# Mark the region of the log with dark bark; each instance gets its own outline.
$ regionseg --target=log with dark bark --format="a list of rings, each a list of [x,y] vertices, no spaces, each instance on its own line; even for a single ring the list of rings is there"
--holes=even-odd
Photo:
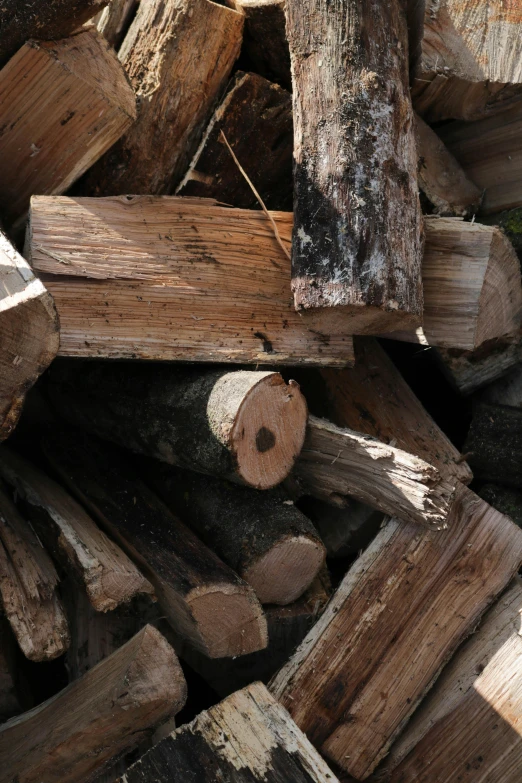
[[[236,207],[258,209],[261,205],[234,161],[222,138],[222,133],[269,210],[291,210],[293,197],[292,168],[293,141],[291,96],[287,91],[256,74],[237,72],[227,94],[215,112],[186,174],[176,190],[176,194],[182,196],[211,197]]]
[[[324,563],[325,549],[313,525],[307,517],[296,508],[285,493],[277,489],[262,493],[248,488],[235,486],[225,481],[187,471],[178,470],[155,463],[147,472],[151,485],[172,511],[253,588],[261,603],[287,605],[298,599],[310,585]]]
[[[99,612],[105,612],[127,602],[135,595],[141,593],[153,594],[153,587],[128,557],[96,524],[80,505],[57,483],[17,454],[2,447],[0,451],[0,477],[9,485],[18,506],[47,548],[60,563],[84,588],[94,609]]]
[[[186,700],[186,683],[175,653],[160,633],[151,626],[147,626],[124,646],[53,698],[21,716],[13,719],[0,727],[0,750],[4,780],[24,783],[84,783],[108,764],[112,758],[136,746],[152,732],[156,724],[179,711]]]
[[[400,449],[384,444],[376,439],[346,428],[342,429],[327,421],[310,416],[305,444],[293,472],[303,495],[311,495],[330,502],[343,499],[346,494],[387,514],[395,515],[404,520],[417,523],[439,530],[446,528],[448,514],[457,482],[455,478],[444,478],[436,467],[413,455]]]
[[[54,365],[49,377],[48,389],[56,409],[71,423],[140,453],[183,467],[228,478],[259,489],[267,489],[280,483],[289,473],[303,445],[307,418],[307,405],[294,380],[286,384],[279,373],[267,371],[228,371],[221,369],[179,367],[163,364],[88,362],[61,362]]]
[[[0,351],[0,442],[8,437],[15,427],[22,409],[25,394],[56,355],[59,342],[58,321],[52,298],[43,285],[34,275],[30,267],[0,230],[0,332],[2,336]]]
[[[502,405],[479,403],[474,411],[472,422],[464,448],[469,455],[469,462],[476,478],[485,481],[522,489],[522,410]]]
[[[182,523],[166,507],[139,479],[136,473],[126,464],[124,454],[104,443],[74,433],[70,435],[45,440],[45,453],[70,489],[87,507],[99,522],[137,563],[152,583],[163,611],[180,636],[209,657],[224,657],[244,654],[267,647],[266,622],[260,605],[252,589],[244,582],[212,552]]]
[[[391,520],[349,571],[325,611],[288,664],[273,679],[271,690],[319,750],[360,781],[368,777],[385,754],[391,743],[461,641],[473,631],[480,616],[511,580],[522,560],[522,531],[511,522],[462,485],[452,508],[447,532],[424,531],[407,523]]]
[[[50,660],[62,655],[68,647],[70,639],[67,621],[57,590],[59,579],[53,564],[30,525],[22,518],[0,483],[0,601],[19,645],[26,657],[34,661]]]
[[[129,197],[105,199],[33,198],[27,254],[34,268],[43,272],[61,318],[61,355],[261,364],[345,366],[353,361],[353,345],[344,316],[335,308],[296,314],[290,289],[290,260],[275,239],[270,221],[258,210],[238,210],[216,205],[211,199]],[[290,248],[292,214],[272,212],[284,247]]]
[[[112,46],[118,51],[119,48],[128,30],[139,5],[139,0],[110,0],[109,5],[100,14],[96,22],[97,29]]]
[[[522,528],[522,491],[493,484],[485,484],[481,489],[479,493],[480,497],[503,514],[510,517],[518,526]]]
[[[421,217],[417,185],[417,160],[413,118],[408,86],[407,28],[399,0],[385,2],[286,0],[287,30],[292,61],[294,117],[294,205],[295,219],[292,265],[292,283],[296,308],[344,307],[350,333],[364,333],[419,326],[422,312],[421,262],[422,258]]]
[[[515,336],[508,341],[492,341],[485,344],[474,351],[465,351],[457,349],[436,349],[435,354],[443,371],[450,382],[464,395],[468,395],[490,383],[507,373],[522,360],[522,335],[519,331]]]
[[[81,186],[81,194],[101,196],[125,194],[165,194],[178,184],[189,164],[239,52],[242,37],[243,19],[241,14],[209,0],[151,0],[140,3],[136,16],[119,50],[119,58],[129,77],[138,99],[138,119],[134,126],[90,171]]]
[[[25,218],[32,194],[63,193],[130,127],[136,117],[136,99],[114,51],[95,29],[89,29],[62,40],[39,43],[34,41],[27,42],[0,72],[0,124],[3,129],[0,139],[0,210],[7,224],[20,224]]]
[[[295,725],[286,712],[272,697],[260,682],[235,693],[222,702],[202,713],[191,723],[178,729],[156,746],[140,760],[131,766],[119,783],[146,783],[154,777],[159,780],[168,780],[172,783],[184,783],[191,779],[204,783],[213,783],[217,780],[232,780],[236,783],[277,783],[282,780],[297,783],[339,783],[315,749]]]

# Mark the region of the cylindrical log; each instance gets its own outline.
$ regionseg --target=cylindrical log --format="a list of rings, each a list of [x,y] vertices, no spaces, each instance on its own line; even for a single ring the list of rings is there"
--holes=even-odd
[[[50,374],[49,389],[55,404],[68,421],[133,450],[179,466],[224,477],[261,489],[273,488],[288,475],[303,445],[306,426],[307,408],[298,386],[293,380],[286,384],[279,373],[264,371],[243,371],[229,372],[219,369],[179,368],[168,365],[100,362],[96,363],[58,362]]]

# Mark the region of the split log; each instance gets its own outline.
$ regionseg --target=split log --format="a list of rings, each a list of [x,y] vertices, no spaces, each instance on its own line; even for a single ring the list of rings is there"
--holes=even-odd
[[[423,327],[415,332],[397,332],[386,335],[393,338],[448,348],[473,350],[490,340],[504,340],[516,334],[520,326],[522,311],[522,289],[519,260],[511,244],[498,228],[464,221],[458,218],[426,217],[426,243],[422,271],[425,303]]]
[[[325,383],[329,419],[338,426],[345,427],[373,436],[384,442],[409,452],[435,466],[443,476],[469,483],[472,477],[469,467],[460,454],[424,408],[393,363],[374,338],[357,338],[354,342],[356,361],[354,367],[340,371],[327,369],[320,372]]]
[[[435,213],[444,216],[461,216],[466,217],[475,213],[479,207],[482,199],[482,191],[471,181],[455,158],[449,151],[435,132],[416,114],[415,119],[419,161],[418,178],[419,187],[434,207]]]
[[[225,481],[156,464],[147,472],[151,485],[168,507],[235,571],[252,587],[261,603],[287,605],[298,599],[312,583],[324,563],[325,549],[313,525],[307,517],[295,507],[286,494],[278,489],[260,493],[248,488],[235,486]]]
[[[520,491],[493,484],[486,484],[481,489],[479,493],[480,497],[503,514],[510,517],[519,527],[522,527],[522,492]]]
[[[0,140],[0,177],[2,184],[0,195],[0,210],[7,223],[12,224],[25,218],[32,194],[62,194],[129,128],[136,116],[135,97],[113,50],[95,29],[89,29],[62,40],[43,43],[28,41],[0,72],[0,120],[3,130]]]
[[[125,194],[165,194],[178,184],[188,167],[239,52],[242,37],[243,17],[235,11],[208,0],[150,0],[140,4],[133,22],[119,50],[119,58],[129,78],[138,99],[138,119],[134,126],[90,171],[81,187],[82,195],[103,196]]]
[[[15,638],[8,623],[4,618],[0,616],[0,724],[23,711],[17,691],[15,657],[16,659],[16,645]]]
[[[343,307],[350,333],[369,333],[417,326],[421,323],[422,305],[421,263],[422,259],[421,216],[417,185],[417,160],[413,116],[408,86],[407,29],[399,0],[369,4],[359,0],[345,1],[286,0],[287,33],[292,61],[294,120],[294,205],[295,219],[292,261],[292,284],[296,308]]]
[[[293,474],[302,488],[302,494],[312,495],[327,501],[348,495],[387,514],[396,515],[401,519],[440,530],[446,528],[449,508],[455,491],[456,479],[443,478],[437,468],[403,450],[384,444],[376,439],[349,429],[343,429],[325,420],[310,416],[304,447],[296,463]]]
[[[230,209],[199,199],[132,197],[105,199],[36,198],[32,198],[31,221],[27,252],[34,269],[43,271],[61,318],[61,355],[263,364],[344,366],[353,360],[353,347],[345,319],[336,310],[301,315],[295,312],[290,291],[290,262],[276,241],[269,221],[261,212]],[[282,241],[290,248],[292,215],[274,212]]]
[[[213,783],[217,780],[232,780],[237,783],[292,781],[292,783],[340,783],[317,752],[289,717],[287,712],[274,700],[262,684],[255,683],[199,715],[193,722],[179,728],[128,769],[119,783],[145,783],[154,777],[176,783],[184,783],[191,779],[204,783]]]
[[[210,657],[224,657],[244,654],[267,647],[266,622],[260,605],[252,589],[244,582],[212,552],[181,522],[163,504],[138,478],[126,464],[124,455],[104,443],[76,434],[45,441],[46,454],[69,488],[87,507],[124,550],[138,563],[153,585],[163,611],[178,633],[197,649]]]
[[[522,558],[522,532],[508,518],[495,511],[462,485],[451,509],[447,532],[424,531],[407,523],[391,520],[349,571],[322,616],[287,665],[273,679],[271,690],[318,749],[359,781],[364,779],[373,771],[446,662],[466,636],[472,632],[480,616],[516,573]]]
[[[234,161],[221,136],[223,132],[239,161],[258,191],[266,207],[272,210],[291,210],[293,195],[292,166],[293,143],[291,95],[287,91],[256,74],[238,72],[226,96],[215,112],[186,174],[176,190],[176,194],[181,196],[212,197],[224,203],[243,208],[260,209],[259,202]]]
[[[139,5],[139,0],[110,0],[109,4],[100,14],[96,24],[98,30],[117,52],[128,30]]]
[[[30,267],[0,231],[0,332],[2,336],[0,351],[0,442],[9,436],[16,425],[22,408],[25,394],[56,355],[59,342],[58,321],[52,298],[43,285],[34,275]]]
[[[464,351],[456,349],[437,349],[436,354],[442,369],[451,383],[464,395],[470,394],[495,380],[503,375],[522,360],[522,336],[519,332],[515,337],[508,341],[496,341],[488,342],[475,351]]]
[[[437,779],[446,782],[489,780],[516,783],[519,778],[522,761],[522,742],[518,721],[522,710],[522,678],[520,666],[522,643],[520,632],[520,618],[522,611],[522,581],[518,576],[485,617],[478,630],[460,650],[443,672],[435,687],[415,714],[386,762],[383,777],[393,783],[431,783]]]
[[[0,67],[22,47],[28,39],[35,39],[47,41],[67,37],[87,21],[94,17],[110,0],[51,0],[45,3],[36,3],[32,0],[3,0],[2,7],[2,33],[0,43]]]
[[[94,609],[99,612],[106,612],[129,600],[138,593],[153,593],[153,588],[123,551],[100,530],[94,521],[76,501],[58,484],[17,454],[2,447],[0,451],[0,475],[15,493],[17,505],[45,545],[55,558],[85,589]]]
[[[469,462],[476,478],[490,482],[522,489],[522,410],[502,405],[480,403],[474,411],[472,422],[464,448],[469,455]]]
[[[341,508],[311,497],[302,500],[300,504],[315,526],[326,548],[327,556],[333,559],[346,557],[360,552],[367,546],[377,533],[385,518],[384,513],[376,510],[365,504],[348,497],[346,505]]]
[[[180,710],[186,700],[186,683],[175,653],[160,633],[151,626],[147,626],[116,652],[52,699],[0,727],[0,752],[5,780],[16,780],[22,783],[82,783],[104,768],[112,758],[136,746],[151,733],[157,723]]]
[[[487,387],[480,396],[481,400],[485,402],[501,405],[505,405],[522,410],[522,364],[518,364],[510,372]]]
[[[307,418],[307,405],[294,380],[286,384],[279,373],[267,371],[227,371],[219,369],[180,367],[163,364],[89,362],[58,362],[50,373],[48,388],[57,411],[61,411],[70,423],[140,453],[204,473],[226,477],[258,489],[266,489],[277,485],[289,474],[303,445]]]
[[[5,613],[21,649],[26,657],[34,661],[50,660],[63,654],[69,645],[69,631],[66,617],[57,592],[58,576],[50,559],[34,532],[21,516],[0,485],[0,597]]]

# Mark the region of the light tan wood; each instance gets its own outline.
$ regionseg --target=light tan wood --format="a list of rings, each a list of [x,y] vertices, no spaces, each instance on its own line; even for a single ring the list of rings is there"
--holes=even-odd
[[[98,30],[113,47],[118,50],[128,29],[139,4],[139,0],[110,0],[109,5],[101,11],[98,17],[95,21]]]
[[[520,731],[520,716],[522,712],[522,678],[521,673],[522,651],[521,625],[522,605],[522,581],[517,576],[508,589],[487,614],[476,632],[457,653],[445,669],[434,687],[415,714],[385,761],[382,777],[395,783],[423,783],[489,780],[505,783],[518,783],[522,761],[522,739]]]
[[[415,332],[395,332],[386,336],[438,347],[474,350],[488,341],[505,340],[518,332],[522,315],[522,290],[519,260],[510,242],[498,228],[464,221],[458,218],[426,217],[426,241],[423,265],[423,280],[425,301],[423,327]]]
[[[58,320],[52,298],[43,285],[35,276],[30,267],[0,230],[0,332],[1,336],[0,353],[0,442],[12,432],[19,418],[26,392],[56,355],[59,343]]]
[[[467,395],[488,384],[511,370],[518,362],[522,361],[522,334],[520,331],[508,341],[492,341],[474,351],[466,351],[455,349],[436,349],[436,355],[443,370],[452,384],[463,394]]]
[[[322,616],[289,662],[273,680],[271,690],[318,749],[358,780],[363,780],[373,771],[443,666],[464,638],[472,632],[480,616],[516,573],[522,559],[522,531],[509,519],[490,507],[465,487],[461,486],[452,508],[446,532],[423,531],[407,523],[391,519],[349,571]]]
[[[114,609],[119,605],[128,601],[138,593],[153,593],[153,587],[128,557],[96,524],[83,508],[57,483],[14,452],[2,447],[0,451],[0,475],[11,487],[17,498],[24,501],[25,514],[40,538],[61,563],[65,569],[84,585],[92,605],[96,611],[103,612]]]
[[[349,495],[385,513],[395,515],[404,520],[437,529],[444,529],[447,525],[448,513],[455,490],[456,480],[443,478],[437,468],[405,451],[385,444],[372,437],[347,429],[343,429],[325,420],[310,416],[305,444],[293,473],[302,489],[302,493],[329,500]]]
[[[126,644],[60,693],[34,709],[0,727],[0,751],[5,779],[28,783],[83,783],[104,767],[114,757],[136,746],[152,732],[156,724],[180,710],[186,700],[186,683],[175,653],[160,633],[151,626],[147,626]]]
[[[33,266],[45,275],[46,283],[54,296],[61,320],[61,355],[266,364],[344,366],[353,360],[353,346],[346,319],[336,311],[299,314],[294,310],[290,287],[290,263],[276,241],[268,219],[259,211],[228,209],[204,200],[170,197],[126,197],[102,199],[33,198],[26,254]],[[291,213],[273,213],[282,239],[290,247],[292,224]]]
[[[25,217],[33,193],[63,194],[129,127],[135,118],[135,97],[114,52],[96,30],[90,29],[62,40],[42,43],[28,41],[0,72],[0,124],[4,129],[0,141],[0,211],[7,222],[12,223]]]
[[[69,645],[69,631],[66,617],[57,592],[58,576],[52,562],[35,534],[0,487],[0,596],[3,608],[21,649],[27,658],[34,661],[50,660],[63,654]]]

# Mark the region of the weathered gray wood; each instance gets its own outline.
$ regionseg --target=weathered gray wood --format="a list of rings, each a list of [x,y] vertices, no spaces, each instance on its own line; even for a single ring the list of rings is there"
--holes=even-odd
[[[301,501],[301,505],[314,524],[325,546],[328,558],[343,558],[360,552],[367,546],[377,533],[385,518],[385,514],[349,497],[345,506],[340,508],[315,498],[309,497]]]
[[[479,403],[475,408],[471,425],[464,448],[465,452],[469,454],[469,462],[476,478],[489,482],[497,483],[515,488],[522,489],[522,410],[502,405]]]
[[[447,376],[449,381],[463,394],[467,395],[481,388],[507,373],[511,368],[522,360],[522,335],[518,333],[508,341],[492,341],[485,344],[474,351],[467,351],[456,349],[436,349],[435,354],[440,363],[441,368]]]
[[[518,364],[508,373],[488,386],[480,395],[480,399],[485,402],[509,406],[522,410],[522,364]]]
[[[99,31],[114,48],[118,50],[128,30],[139,4],[139,0],[110,0],[109,4],[100,14],[96,22],[97,28]]]

